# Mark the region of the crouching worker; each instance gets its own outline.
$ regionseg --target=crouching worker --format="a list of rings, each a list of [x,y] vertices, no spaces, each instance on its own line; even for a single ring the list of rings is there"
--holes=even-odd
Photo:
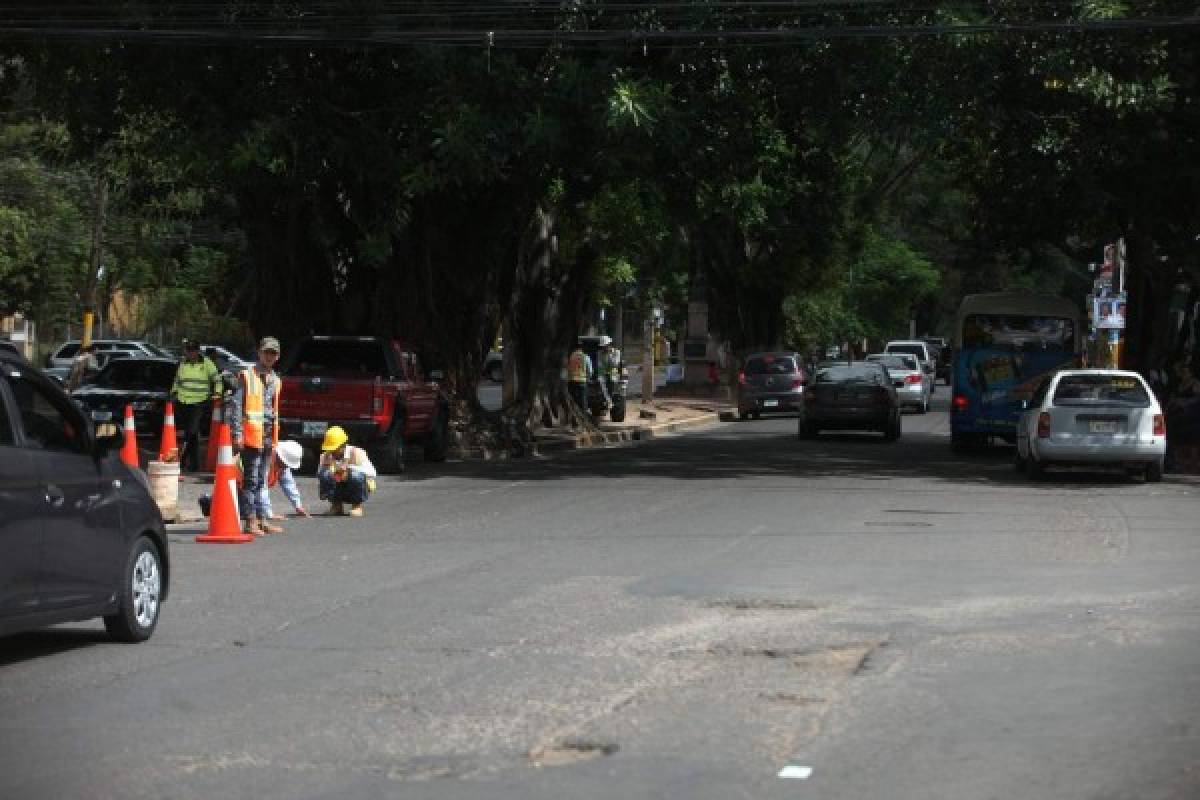
[[[277,483],[292,506],[296,517],[311,517],[304,505],[303,500],[292,471],[300,468],[303,457],[303,449],[300,443],[292,440],[282,440],[276,445],[274,453],[275,460],[268,475],[268,480],[261,490],[261,505],[265,510],[268,519],[275,520],[282,518],[274,513],[270,498],[270,488]]]
[[[365,450],[348,444],[348,436],[340,426],[331,426],[326,432],[321,448],[322,452],[317,470],[320,497],[330,503],[329,515],[343,515],[346,503],[350,505],[349,515],[357,517],[362,516],[364,503],[375,486],[376,469],[369,459]]]

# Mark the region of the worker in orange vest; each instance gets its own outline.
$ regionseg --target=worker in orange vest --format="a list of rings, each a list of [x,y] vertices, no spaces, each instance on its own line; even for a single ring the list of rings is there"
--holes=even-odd
[[[280,343],[276,337],[265,337],[259,342],[257,363],[238,374],[237,387],[233,394],[227,413],[235,452],[240,452],[243,472],[242,509],[246,533],[261,535],[281,533],[284,529],[271,523],[268,510],[262,500],[262,490],[266,485],[275,446],[278,441],[278,417],[281,381],[274,368],[280,354]]]

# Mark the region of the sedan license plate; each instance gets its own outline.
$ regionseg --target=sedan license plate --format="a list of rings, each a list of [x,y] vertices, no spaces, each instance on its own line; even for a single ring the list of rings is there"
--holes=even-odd
[[[107,422],[112,420],[113,416],[112,411],[102,410],[93,410],[91,413],[91,419],[96,422]]]
[[[301,423],[301,435],[307,437],[319,437],[324,435],[328,427],[328,423],[323,421],[314,422],[306,421]]]
[[[779,405],[778,399],[773,398],[763,399],[763,406],[767,408],[776,407]]]
[[[1094,420],[1089,422],[1089,428],[1091,433],[1117,433],[1117,421],[1100,421]]]

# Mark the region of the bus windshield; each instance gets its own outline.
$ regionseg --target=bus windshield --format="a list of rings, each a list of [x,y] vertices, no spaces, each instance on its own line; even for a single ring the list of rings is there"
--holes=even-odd
[[[1074,320],[1062,317],[1003,314],[971,314],[964,319],[962,329],[963,349],[980,348],[1018,352],[1030,351],[1072,353],[1076,348]]]

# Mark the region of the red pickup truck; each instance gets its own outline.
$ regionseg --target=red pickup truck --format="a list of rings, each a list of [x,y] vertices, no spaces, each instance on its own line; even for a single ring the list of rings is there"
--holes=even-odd
[[[345,429],[352,443],[367,449],[373,463],[382,472],[402,472],[406,445],[422,446],[426,461],[443,461],[448,453],[448,399],[435,382],[426,382],[416,355],[396,341],[381,337],[333,336],[309,336],[288,349],[283,367],[280,406],[280,437],[300,441],[308,451],[317,451],[328,427],[336,424]]]

